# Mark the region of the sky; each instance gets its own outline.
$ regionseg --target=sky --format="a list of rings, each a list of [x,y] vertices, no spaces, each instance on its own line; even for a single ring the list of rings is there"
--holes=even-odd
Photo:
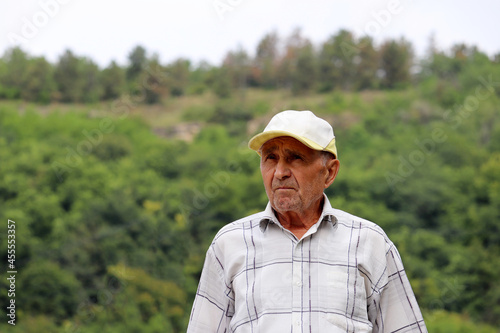
[[[284,40],[296,29],[300,28],[303,36],[309,38],[317,48],[330,37],[343,28],[353,32],[356,38],[369,35],[380,45],[384,40],[403,37],[411,42],[418,57],[424,55],[432,35],[439,49],[448,50],[456,43],[464,43],[477,46],[480,50],[491,56],[500,52],[500,1],[496,0],[329,0],[141,0],[3,0],[0,6],[0,55],[13,46],[19,46],[33,56],[44,56],[54,64],[66,49],[71,49],[76,55],[90,57],[102,67],[106,67],[113,60],[122,65],[127,64],[127,57],[135,46],[142,45],[150,55],[156,53],[162,63],[169,63],[181,57],[189,59],[195,64],[203,60],[215,65],[220,64],[227,52],[242,48],[253,56],[260,40],[267,34],[274,31]]]

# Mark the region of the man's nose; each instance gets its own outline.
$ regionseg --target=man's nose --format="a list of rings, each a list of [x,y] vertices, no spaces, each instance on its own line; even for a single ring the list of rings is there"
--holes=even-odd
[[[290,177],[291,173],[291,171],[289,165],[286,160],[287,159],[280,158],[276,165],[275,173],[275,177],[278,179],[282,179]]]

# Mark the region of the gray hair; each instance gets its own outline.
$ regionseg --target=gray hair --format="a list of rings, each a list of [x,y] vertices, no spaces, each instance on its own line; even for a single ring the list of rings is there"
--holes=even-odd
[[[327,151],[320,151],[323,162],[323,163],[326,167],[327,162],[332,159],[336,159],[334,155],[334,154],[331,153]]]

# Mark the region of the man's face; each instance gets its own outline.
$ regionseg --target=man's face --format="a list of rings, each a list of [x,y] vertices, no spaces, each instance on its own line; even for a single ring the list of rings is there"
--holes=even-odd
[[[338,160],[333,159],[326,162],[321,153],[306,146],[294,138],[284,136],[272,139],[263,144],[261,148],[261,171],[266,192],[272,206],[278,213],[292,212],[303,213],[311,209],[315,209],[317,204],[322,198],[324,189],[332,184],[338,170]]]

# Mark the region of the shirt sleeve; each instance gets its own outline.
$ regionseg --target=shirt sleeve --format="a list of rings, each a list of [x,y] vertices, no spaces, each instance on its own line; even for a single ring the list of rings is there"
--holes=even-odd
[[[224,268],[214,252],[213,244],[208,250],[194,302],[187,331],[189,333],[221,333],[230,331],[229,326],[230,321],[234,312],[234,299],[231,289],[226,282],[224,276]]]
[[[408,279],[405,272],[399,253],[393,243],[387,243],[389,248],[385,255],[386,261],[386,269],[378,281],[380,287],[377,297],[374,297],[370,305],[372,318],[370,318],[373,324],[373,333],[390,333],[394,332],[403,333],[428,333],[420,310]]]

